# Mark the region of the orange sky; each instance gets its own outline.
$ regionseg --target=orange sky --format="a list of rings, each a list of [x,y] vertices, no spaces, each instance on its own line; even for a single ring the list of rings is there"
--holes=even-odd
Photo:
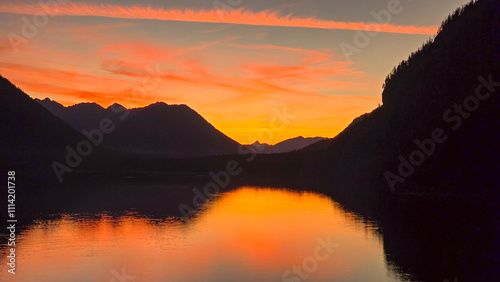
[[[273,144],[300,135],[307,137],[319,136],[334,137],[356,117],[377,107],[381,100],[381,86],[386,74],[401,60],[425,41],[437,29],[435,20],[416,24],[395,21],[374,25],[369,11],[358,11],[367,19],[346,20],[332,12],[332,19],[311,15],[300,15],[298,11],[285,12],[287,5],[253,10],[243,4],[222,14],[212,7],[187,7],[149,6],[145,3],[123,4],[75,1],[56,7],[44,7],[32,1],[5,1],[0,4],[0,15],[5,23],[0,29],[7,36],[0,38],[0,73],[9,79],[34,98],[50,98],[66,105],[82,102],[96,102],[104,106],[117,102],[127,107],[144,106],[161,100],[169,104],[187,104],[223,132],[240,143],[264,142]],[[356,45],[358,32],[375,27],[381,32],[362,47],[356,57],[348,58],[342,52],[341,43]],[[269,135],[271,120],[284,108],[295,118]],[[393,17],[403,18],[409,9]]]
[[[148,19],[178,21],[210,23],[222,23],[241,24],[261,26],[300,27],[310,28],[333,29],[356,30],[375,30],[383,32],[389,32],[407,34],[422,34],[433,35],[437,30],[437,26],[425,26],[421,27],[413,26],[400,26],[392,24],[382,24],[378,23],[370,24],[362,22],[343,22],[327,20],[323,20],[312,17],[295,17],[291,15],[280,15],[279,11],[267,10],[256,12],[249,11],[242,8],[229,10],[221,12],[216,9],[207,10],[173,9],[153,8],[149,6],[140,5],[122,6],[124,5],[79,3],[70,2],[62,5],[57,9],[57,15],[84,16],[94,16],[129,19]],[[0,6],[0,12],[19,14],[45,14],[38,4],[12,3],[5,3]]]

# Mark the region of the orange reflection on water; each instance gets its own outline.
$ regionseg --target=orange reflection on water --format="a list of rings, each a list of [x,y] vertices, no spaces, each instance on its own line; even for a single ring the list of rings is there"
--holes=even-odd
[[[326,239],[330,237],[331,241],[342,245],[331,255],[331,259],[321,263],[316,271],[310,276],[320,279],[324,277],[341,277],[346,270],[354,267],[364,260],[365,252],[377,249],[380,255],[378,239],[373,237],[371,232],[363,232],[363,226],[361,222],[357,223],[354,216],[346,213],[327,197],[314,193],[297,193],[284,190],[266,189],[258,189],[247,187],[226,194],[220,199],[211,204],[208,209],[196,218],[191,228],[198,231],[200,235],[195,242],[196,249],[207,260],[203,263],[207,264],[213,259],[223,257],[225,261],[242,260],[250,273],[262,272],[271,273],[278,277],[293,265],[300,265],[304,259],[314,255],[314,251],[318,244],[318,239]],[[354,228],[357,224],[361,228]],[[364,248],[371,244],[369,249]],[[359,244],[362,239],[363,244]]]
[[[279,190],[246,187],[224,194],[214,200],[188,224],[170,220],[155,220],[133,214],[117,217],[102,215],[91,217],[65,215],[54,221],[39,221],[20,235],[17,247],[17,256],[19,267],[14,281],[110,281],[117,272],[136,277],[136,281],[282,281],[282,275],[294,265],[301,266],[307,257],[314,258],[315,250],[322,247],[318,240],[330,241],[340,245],[330,254],[324,249],[319,252],[329,258],[318,262],[316,270],[307,273],[309,281],[368,281],[387,280],[390,276],[384,263],[382,247],[379,240],[365,224],[352,215],[345,212],[327,197],[313,193],[301,193]],[[0,275],[2,282],[5,277],[5,272]]]

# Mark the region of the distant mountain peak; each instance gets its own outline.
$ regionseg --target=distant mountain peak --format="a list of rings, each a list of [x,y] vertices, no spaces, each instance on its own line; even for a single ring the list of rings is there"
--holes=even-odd
[[[251,146],[257,148],[268,148],[273,146],[266,143],[261,143],[258,141],[255,142],[249,146]]]
[[[107,108],[106,109],[106,110],[113,109],[127,109],[124,106],[115,102],[116,103],[114,103]]]
[[[285,140],[274,145],[270,145],[266,143],[261,143],[258,141],[250,145],[245,145],[247,146],[257,148],[261,154],[265,154],[282,153],[290,152],[302,149],[308,146],[323,140],[327,140],[327,138],[319,137],[307,137],[300,136]]]
[[[40,103],[41,102],[59,105],[64,106],[58,102],[54,100],[51,100],[51,99],[47,97],[43,99],[43,100],[36,98],[34,100]]]
[[[100,105],[94,102],[84,102],[82,103],[76,104],[72,106],[69,106],[69,108],[84,108],[95,109],[104,110],[104,108]]]
[[[120,120],[116,114],[120,108],[125,109],[122,105],[115,103],[106,109],[95,103],[81,103],[73,106],[57,108],[50,100],[37,101],[65,121],[78,131],[96,129],[103,118],[112,119],[117,129],[104,140],[103,146],[116,151],[138,154],[149,154],[175,156],[204,156],[222,154],[236,154],[239,144],[218,130],[194,110],[185,104],[169,105],[163,102],[156,102],[145,107],[129,109],[130,114],[126,120]]]
[[[149,106],[146,107],[168,107],[169,105],[167,103],[159,101],[158,101],[154,103],[149,105]]]

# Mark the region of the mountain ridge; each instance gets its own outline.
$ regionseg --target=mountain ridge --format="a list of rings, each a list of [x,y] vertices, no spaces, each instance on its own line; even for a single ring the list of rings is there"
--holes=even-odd
[[[491,86],[500,80],[500,3],[492,0],[480,0],[471,2],[458,10],[445,20],[439,34],[405,60],[389,74],[384,85],[382,106],[354,121],[345,130],[332,140],[328,148],[317,156],[319,164],[305,164],[304,172],[314,179],[323,177],[332,181],[343,194],[357,201],[364,195],[375,195],[381,191],[387,192],[423,194],[428,193],[448,193],[491,192],[500,186],[500,153],[496,144],[500,143],[500,104],[497,93]],[[433,131],[441,129],[447,141],[436,145],[432,153],[423,155],[424,161],[413,161],[419,165],[409,164],[411,156],[421,155],[419,144],[433,138]],[[484,96],[489,89],[491,97],[472,111],[460,114],[459,110],[468,108],[475,103],[475,94],[480,87]],[[408,173],[400,173],[403,168],[407,168]],[[372,188],[379,187],[380,191]]]
[[[99,123],[104,119],[112,120],[115,129],[104,139],[103,146],[109,150],[116,152],[149,155],[154,154],[166,156],[205,156],[223,154],[236,154],[239,143],[226,136],[195,111],[185,104],[169,105],[163,102],[153,103],[145,107],[128,109],[117,103],[105,108],[95,103],[81,103],[66,107],[47,98],[43,100],[35,100],[79,131],[90,131],[99,127]],[[125,119],[117,118],[116,112],[124,112]]]
[[[274,145],[270,145],[266,143],[261,143],[257,141],[250,145],[244,145],[247,147],[254,148],[258,154],[275,154],[286,153],[301,150],[316,143],[321,141],[330,140],[330,139],[322,137],[308,137],[299,136],[292,138],[279,142]]]
[[[36,151],[44,149],[55,149],[78,142],[83,136],[78,132],[74,130],[62,120],[52,114],[4,77],[0,75],[0,104],[3,108],[0,112],[0,120],[2,131],[10,134],[2,134],[0,140],[2,151],[12,152],[13,151],[25,152]]]

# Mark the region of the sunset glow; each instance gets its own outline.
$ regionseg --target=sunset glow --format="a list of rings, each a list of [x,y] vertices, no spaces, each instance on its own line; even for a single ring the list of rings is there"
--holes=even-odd
[[[422,27],[412,26],[402,26],[387,24],[372,24],[360,22],[346,22],[328,21],[310,17],[308,18],[299,18],[289,15],[281,16],[278,11],[267,10],[256,13],[244,10],[243,8],[231,10],[205,10],[171,9],[154,8],[150,6],[130,6],[110,5],[102,4],[98,5],[81,3],[68,3],[60,5],[54,12],[61,16],[92,16],[116,18],[129,19],[142,19],[210,23],[222,23],[264,26],[294,27],[328,29],[363,30],[369,30],[383,32],[407,34],[422,34],[431,35],[435,34],[437,30],[437,26],[426,26]],[[0,5],[0,12],[8,13],[38,15],[47,13],[50,9],[40,9],[40,4],[19,4],[6,4]]]
[[[333,9],[330,13],[302,13],[291,4],[256,8],[250,3],[244,2],[229,9],[221,9],[212,5],[159,5],[153,1],[139,4],[126,1],[120,4],[91,1],[61,1],[57,6],[26,1],[0,3],[0,13],[4,23],[0,29],[0,33],[7,35],[0,38],[0,73],[34,98],[48,97],[65,105],[71,105],[82,102],[95,102],[105,107],[117,102],[127,107],[141,107],[159,101],[171,104],[187,104],[225,134],[241,143],[265,142],[273,144],[296,136],[312,137],[317,136],[334,137],[355,118],[376,108],[381,102],[381,86],[385,76],[396,64],[435,33],[440,22],[436,20],[404,21],[409,9],[403,9],[409,3],[401,3],[402,13],[392,15],[389,23],[377,23],[370,9],[361,15],[340,13]],[[296,117],[271,136],[262,136],[261,132],[267,130],[276,112],[285,109]],[[369,30],[381,31],[364,46],[358,44],[359,34]],[[346,56],[342,43],[358,49],[353,56]],[[390,42],[399,42],[397,51],[390,48]],[[375,12],[388,8],[383,2]],[[442,19],[440,13],[433,18]]]
[[[500,105],[496,94],[500,88],[500,0],[72,0],[0,0],[0,166],[4,180],[3,237],[0,241],[0,282],[106,281],[239,282],[308,282],[497,281],[500,276],[500,149]]]
[[[57,271],[61,266],[71,269],[70,275],[92,281],[106,281],[113,277],[109,270],[125,268],[130,275],[140,275],[144,281],[165,281],[157,271],[159,267],[173,281],[221,281],[223,277],[238,276],[237,270],[243,271],[248,277],[238,277],[238,281],[269,281],[262,278],[272,275],[280,278],[285,271],[296,264],[300,264],[305,257],[312,255],[322,239],[337,243],[337,247],[310,277],[316,281],[326,280],[330,277],[349,277],[348,269],[367,265],[383,267],[377,236],[370,230],[364,230],[362,222],[352,214],[346,213],[327,197],[313,193],[297,193],[281,190],[245,187],[223,195],[201,211],[200,215],[187,224],[168,219],[152,220],[132,214],[118,217],[114,217],[104,214],[77,220],[71,215],[65,215],[58,219],[40,221],[29,228],[22,236],[18,255],[29,268],[43,277],[62,277],[66,273]],[[23,281],[37,280],[27,272],[18,274]],[[218,273],[228,265],[236,272]],[[107,262],[97,265],[94,260],[105,257]],[[379,273],[370,273],[371,277],[382,275]],[[328,254],[328,250],[321,250],[323,254]],[[137,247],[137,242],[141,243],[141,247]]]

